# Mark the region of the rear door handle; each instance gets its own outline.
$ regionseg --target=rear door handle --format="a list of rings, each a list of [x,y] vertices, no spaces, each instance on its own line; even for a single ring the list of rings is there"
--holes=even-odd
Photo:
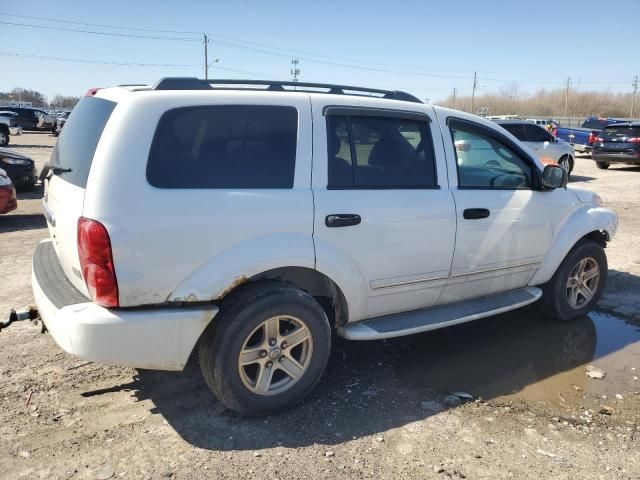
[[[490,210],[483,208],[472,208],[464,210],[463,215],[464,219],[479,219],[486,218],[490,216]]]
[[[332,214],[325,217],[325,225],[328,227],[341,227],[352,226],[357,225],[361,223],[361,217],[356,214]]]

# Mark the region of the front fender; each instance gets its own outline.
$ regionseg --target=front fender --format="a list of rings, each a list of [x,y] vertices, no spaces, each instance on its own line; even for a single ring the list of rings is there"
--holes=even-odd
[[[314,268],[315,258],[312,236],[299,233],[277,233],[252,238],[240,243],[210,259],[184,280],[178,286],[168,297],[168,301],[205,301],[219,299],[238,285],[256,275],[272,269],[284,267],[301,267]]]
[[[551,278],[567,254],[582,237],[594,231],[605,232],[607,240],[611,240],[617,231],[618,223],[618,218],[616,213],[609,209],[588,204],[583,204],[571,213],[555,234],[550,248],[543,263],[529,283],[530,286],[543,284]]]

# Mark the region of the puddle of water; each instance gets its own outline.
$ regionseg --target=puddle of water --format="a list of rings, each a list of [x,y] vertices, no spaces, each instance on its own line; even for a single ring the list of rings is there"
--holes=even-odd
[[[640,382],[632,380],[634,375],[640,375],[640,327],[613,316],[597,312],[571,322],[555,322],[533,309],[524,309],[488,319],[417,336],[398,345],[405,351],[395,363],[400,384],[420,392],[432,391],[447,392],[463,391],[487,399],[520,399],[528,401],[543,401],[562,406],[583,405],[583,396],[589,397],[607,395],[612,402],[618,393],[630,400],[634,391],[640,390]],[[605,379],[590,379],[585,373],[589,364],[607,372]]]

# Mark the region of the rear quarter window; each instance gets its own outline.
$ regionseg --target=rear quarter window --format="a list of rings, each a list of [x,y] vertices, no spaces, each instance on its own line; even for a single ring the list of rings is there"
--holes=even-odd
[[[116,106],[115,102],[95,97],[84,97],[76,106],[66,122],[51,157],[51,165],[70,170],[59,174],[60,177],[69,182],[85,189],[95,151],[105,126]]]
[[[147,164],[147,179],[151,185],[161,188],[236,189],[292,188],[294,178],[298,122],[298,112],[294,107],[284,106],[219,105],[209,106],[182,107],[167,111],[161,118],[154,136]]]

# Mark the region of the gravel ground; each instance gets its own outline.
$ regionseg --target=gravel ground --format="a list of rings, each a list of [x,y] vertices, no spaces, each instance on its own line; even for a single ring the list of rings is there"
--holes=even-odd
[[[640,251],[640,188],[640,168],[615,167],[600,172],[589,158],[578,158],[572,183],[599,192],[607,205],[618,211],[621,223],[619,234],[607,249],[611,277],[598,311],[567,325],[552,322],[531,308],[431,333],[384,342],[337,342],[323,381],[304,404],[284,414],[260,419],[245,418],[223,408],[206,389],[195,364],[180,372],[157,372],[99,365],[74,358],[60,350],[50,337],[25,321],[0,332],[0,478],[238,478],[249,479],[302,478],[640,478]],[[0,313],[31,303],[30,260],[35,244],[48,235],[40,209],[41,190],[19,194],[19,210],[0,218]],[[32,156],[40,165],[47,160],[56,139],[45,133],[30,133],[11,139],[14,149]],[[587,367],[593,366],[606,372],[605,379],[588,378]]]

